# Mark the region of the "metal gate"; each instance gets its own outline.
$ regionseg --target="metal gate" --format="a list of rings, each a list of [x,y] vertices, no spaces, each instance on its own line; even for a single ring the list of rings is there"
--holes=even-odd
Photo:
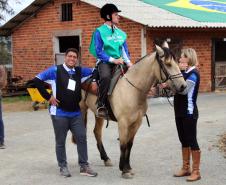
[[[226,61],[222,61],[224,62],[216,62],[215,65],[215,89],[218,90],[225,90],[226,88]]]

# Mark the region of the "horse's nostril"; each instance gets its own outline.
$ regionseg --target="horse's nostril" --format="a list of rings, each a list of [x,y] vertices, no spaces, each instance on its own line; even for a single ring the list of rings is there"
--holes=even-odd
[[[180,91],[182,92],[186,87],[185,85],[181,85]]]

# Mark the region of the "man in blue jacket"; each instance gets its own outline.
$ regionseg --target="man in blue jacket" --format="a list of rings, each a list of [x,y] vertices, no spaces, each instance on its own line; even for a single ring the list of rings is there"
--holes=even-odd
[[[65,60],[64,64],[51,67],[37,75],[34,80],[35,84],[38,89],[40,93],[45,99],[49,101],[50,105],[49,110],[51,117],[53,125],[55,135],[56,147],[56,153],[58,164],[60,168],[60,174],[66,177],[70,177],[71,175],[68,169],[65,145],[68,130],[70,130],[75,138],[77,142],[78,162],[80,166],[80,174],[88,176],[93,177],[97,176],[97,173],[93,171],[90,167],[88,163],[87,145],[86,134],[86,129],[82,117],[79,105],[81,98],[81,78],[89,76],[92,72],[92,68],[86,68],[76,67],[77,62],[79,54],[77,50],[73,48],[69,48],[65,54]],[[44,86],[44,81],[50,84],[52,88],[52,94],[49,94],[46,90]]]

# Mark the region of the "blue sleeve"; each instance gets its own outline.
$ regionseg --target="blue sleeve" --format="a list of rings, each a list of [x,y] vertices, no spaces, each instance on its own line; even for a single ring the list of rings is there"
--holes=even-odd
[[[190,75],[190,76],[186,79],[195,83],[197,82],[197,77],[194,73]]]
[[[52,80],[56,80],[56,73],[57,67],[55,66],[51,66],[51,67],[40,73],[36,76],[38,78],[43,81]]]
[[[106,54],[104,50],[103,51],[104,45],[104,44],[99,31],[97,29],[96,32],[95,31],[94,35],[95,49],[97,57],[98,57],[98,59],[104,62],[109,62],[109,60],[110,56]]]
[[[82,67],[81,70],[81,76],[84,77],[90,76],[92,73],[94,68],[92,68]]]
[[[122,48],[122,55],[125,62],[125,63],[129,63],[130,61],[130,56],[127,43],[125,42],[124,41]]]

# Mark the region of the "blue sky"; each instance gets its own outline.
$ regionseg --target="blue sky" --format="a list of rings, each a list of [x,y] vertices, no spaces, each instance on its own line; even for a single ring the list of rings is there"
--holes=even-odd
[[[5,16],[5,20],[1,21],[0,24],[2,25],[18,13],[25,8],[35,0],[8,0],[9,5],[14,9],[15,13],[14,15],[3,15]]]

